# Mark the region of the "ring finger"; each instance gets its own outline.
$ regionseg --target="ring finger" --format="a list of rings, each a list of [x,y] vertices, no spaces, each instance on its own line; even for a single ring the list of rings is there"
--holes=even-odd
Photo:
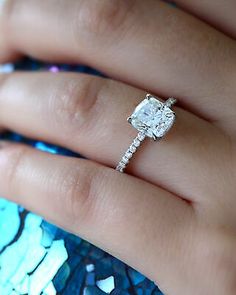
[[[63,74],[57,75],[43,73],[39,74],[22,74],[2,75],[0,79],[0,123],[5,127],[24,134],[61,145],[65,146],[103,164],[115,167],[123,153],[136,135],[137,131],[127,125],[126,119],[145,95],[141,90],[107,79],[75,74]],[[157,143],[147,140],[141,150],[136,155],[129,168],[130,173],[166,188],[187,199],[194,200],[209,193],[210,183],[205,181],[205,175],[211,175],[215,184],[219,183],[218,178],[221,174],[213,173],[217,167],[222,167],[227,155],[227,141],[222,133],[210,123],[176,106],[177,121],[173,129],[168,133],[167,138]]]

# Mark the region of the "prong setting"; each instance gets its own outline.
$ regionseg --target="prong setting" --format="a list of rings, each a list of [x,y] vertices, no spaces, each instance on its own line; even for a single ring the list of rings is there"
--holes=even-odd
[[[147,94],[146,97],[146,99],[151,100],[149,99],[153,97],[151,94]]]
[[[131,116],[127,118],[128,123],[132,124],[132,117]]]
[[[154,133],[152,138],[155,142],[156,141],[159,139]]]
[[[176,117],[175,113],[171,108],[175,103],[177,99],[170,98],[165,102],[163,102],[157,98],[150,94],[147,94],[145,98],[135,109],[132,115],[127,118],[127,120],[134,128],[138,130],[138,134],[131,144],[129,148],[123,156],[120,161],[116,168],[116,170],[120,172],[124,172],[129,162],[132,158],[134,154],[138,149],[147,136],[155,141],[160,141],[171,128],[174,123]]]

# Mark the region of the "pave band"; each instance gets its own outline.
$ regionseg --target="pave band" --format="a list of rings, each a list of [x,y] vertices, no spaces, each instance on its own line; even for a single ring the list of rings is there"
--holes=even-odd
[[[172,110],[171,107],[176,103],[176,99],[170,98],[165,102],[161,101],[155,97],[149,94],[147,94],[145,99],[136,107],[134,112],[127,120],[132,126],[138,130],[138,134],[133,141],[121,159],[116,168],[116,170],[120,172],[124,172],[131,159],[146,138],[149,137],[156,141],[161,139],[169,130],[172,126],[175,120],[175,114]]]
[[[131,159],[144,140],[145,140],[146,136],[143,132],[139,132],[135,139],[134,139],[132,143],[121,159],[119,163],[116,168],[116,170],[120,172],[124,172],[124,171],[126,167],[129,163]]]

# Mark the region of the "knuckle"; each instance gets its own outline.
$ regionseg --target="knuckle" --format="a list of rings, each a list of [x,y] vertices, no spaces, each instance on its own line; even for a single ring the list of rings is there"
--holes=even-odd
[[[101,36],[102,35],[106,37],[112,37],[107,33],[113,33],[123,28],[133,6],[134,6],[135,0],[101,0],[89,1],[85,0],[87,1],[83,1],[79,9],[79,15],[76,16],[75,27],[75,32],[78,37],[78,30],[81,31],[81,30],[85,31],[87,36],[92,35],[92,37],[97,35]]]
[[[65,79],[58,81],[55,91],[52,94],[49,101],[49,112],[50,114],[54,114],[54,119],[56,124],[60,123],[61,122],[69,122],[73,121],[76,116],[78,109],[77,105],[81,105],[82,108],[81,99],[82,94],[83,96],[81,89],[79,88],[78,79],[72,78],[68,78],[66,77]]]
[[[88,126],[88,116],[93,110],[97,100],[97,93],[99,93],[99,88],[102,87],[102,79],[86,76],[82,76],[78,79],[76,75],[75,77],[63,78],[63,82],[58,84],[59,85],[49,101],[49,111],[50,115],[53,114],[54,123],[57,125],[59,124],[66,127],[69,127],[69,129],[74,126],[78,127],[78,122],[81,128],[85,122]],[[45,115],[48,117],[48,114]]]
[[[50,119],[53,124],[57,129],[59,125],[64,132],[65,139],[68,136],[71,142],[71,135],[77,139],[78,127],[80,131],[78,136],[82,136],[90,132],[95,133],[96,131],[94,126],[98,126],[98,120],[102,124],[101,114],[104,112],[105,105],[104,99],[107,86],[108,83],[106,79],[82,75],[79,77],[76,75],[75,77],[63,78],[63,81],[59,81],[59,85],[54,93],[52,91],[52,96],[48,102],[48,108],[47,112],[43,112],[43,116],[46,116],[45,120]]]
[[[76,167],[66,174],[60,186],[60,195],[66,198],[66,202],[60,202],[65,205],[66,214],[72,222],[71,227],[76,231],[81,225],[86,224],[86,225],[94,220],[97,211],[96,209],[99,202],[99,178],[101,178],[100,168],[96,167],[87,167],[91,165],[86,164],[86,166],[81,163],[80,167]]]
[[[22,164],[28,151],[27,147],[23,145],[14,144],[10,144],[5,150],[4,148],[3,157],[5,158],[3,162],[4,162],[4,167],[5,175],[7,190],[13,194],[18,191],[18,189],[17,185],[20,172],[21,168],[23,164]]]

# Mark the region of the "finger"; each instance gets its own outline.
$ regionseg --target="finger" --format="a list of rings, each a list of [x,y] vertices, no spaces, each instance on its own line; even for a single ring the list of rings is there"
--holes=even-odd
[[[19,55],[14,49],[8,46],[7,45],[8,42],[6,41],[7,37],[7,36],[6,32],[4,35],[3,30],[3,18],[4,12],[3,14],[4,4],[5,0],[0,0],[0,26],[1,30],[0,37],[0,49],[1,47],[0,54],[0,62],[5,62],[12,61],[16,60]]]
[[[62,1],[54,0],[45,2],[34,0],[30,1],[22,0],[8,0],[4,6],[0,29],[6,44],[7,50],[27,53],[36,57],[49,60],[83,62],[99,69],[109,75],[166,97],[168,96],[181,97],[181,104],[204,117],[215,121],[227,119],[232,116],[235,105],[235,67],[236,57],[235,42],[231,39],[197,19],[160,1],[124,0],[68,1]]]
[[[218,29],[236,38],[236,21],[235,17],[236,3],[234,0],[227,0],[229,1],[221,0],[212,1],[206,0],[195,1],[193,0],[176,0],[175,2],[181,7],[185,9],[189,12],[194,14],[200,18],[206,21],[214,26]]]
[[[0,170],[5,172],[1,174],[0,183],[0,194],[43,216],[48,220],[73,233],[79,235],[125,261],[151,278],[158,276],[160,285],[166,285],[168,281],[175,284],[170,276],[177,271],[176,280],[179,275],[179,259],[184,253],[194,222],[192,208],[186,203],[167,192],[128,175],[123,175],[116,171],[88,161],[47,154],[19,145],[13,146],[3,145],[0,154]]]
[[[31,137],[58,144],[78,152],[89,158],[114,168],[137,133],[135,129],[128,125],[126,119],[146,95],[143,91],[112,80],[77,74],[63,74],[57,75],[45,73],[38,74],[17,74],[2,76],[0,83],[0,124],[7,128]],[[206,198],[216,203],[215,192],[217,186],[222,190],[221,184],[222,170],[218,167],[223,167],[230,156],[228,139],[220,131],[208,122],[195,116],[180,108],[175,107],[177,118],[174,126],[162,141],[155,143],[150,140],[146,141],[130,164],[128,172],[159,185],[189,200],[202,201]]]

